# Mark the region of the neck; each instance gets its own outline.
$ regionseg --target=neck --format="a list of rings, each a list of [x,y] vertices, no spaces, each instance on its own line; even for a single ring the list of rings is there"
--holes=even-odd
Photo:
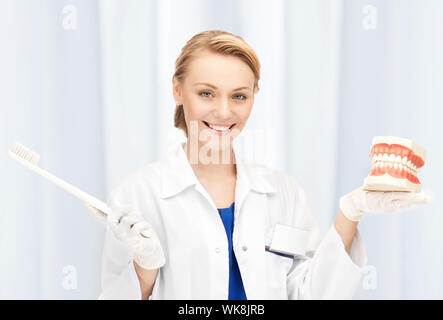
[[[210,159],[210,161],[206,161],[202,164],[200,157],[200,151],[202,146],[198,145],[198,149],[197,156],[193,155],[191,159],[191,152],[196,152],[193,150],[191,150],[190,146],[186,141],[184,148],[189,162],[196,175],[200,177],[210,177],[215,178],[219,177],[221,178],[232,177],[236,175],[236,166],[233,159],[235,159],[233,149],[231,144],[228,150],[219,150],[218,159],[214,159],[214,157],[208,156]],[[226,156],[223,156],[223,154],[229,152],[228,160],[225,160]]]

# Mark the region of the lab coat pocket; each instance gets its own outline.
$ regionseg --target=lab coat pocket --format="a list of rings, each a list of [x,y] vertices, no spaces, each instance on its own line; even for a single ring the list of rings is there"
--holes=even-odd
[[[287,299],[287,275],[291,267],[293,262],[292,258],[288,257],[266,250],[264,254],[265,256],[267,274],[266,275],[266,285],[269,296],[274,298],[272,299]]]
[[[275,224],[272,238],[269,247],[269,251],[279,253],[287,256],[294,257],[297,255],[305,255],[307,249],[310,231],[308,230],[292,226],[280,224]]]
[[[308,242],[309,230],[299,228],[287,225],[279,224],[275,224],[272,232],[265,245],[265,254],[269,272],[268,276],[270,288],[278,295],[286,293],[286,277],[292,267],[295,257],[305,254]]]

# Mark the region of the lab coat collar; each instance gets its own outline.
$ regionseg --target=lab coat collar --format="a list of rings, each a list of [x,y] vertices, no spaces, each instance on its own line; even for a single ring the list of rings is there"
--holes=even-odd
[[[162,192],[161,196],[163,199],[174,196],[189,187],[194,185],[201,189],[202,187],[193,170],[184,150],[185,142],[179,142],[170,151],[165,158],[162,175]],[[252,189],[253,190],[260,193],[272,193],[277,191],[266,179],[263,174],[263,168],[253,164],[249,164],[240,154],[235,145],[233,143],[233,150],[236,161],[237,169],[237,186],[241,191],[235,190],[244,198],[245,193]]]

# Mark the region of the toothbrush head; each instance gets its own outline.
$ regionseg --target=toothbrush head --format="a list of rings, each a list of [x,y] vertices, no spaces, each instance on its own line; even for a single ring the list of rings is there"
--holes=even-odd
[[[37,163],[40,157],[38,154],[18,143],[14,143],[13,147],[10,149],[8,153],[10,157],[16,158],[18,157],[35,165],[37,165]]]

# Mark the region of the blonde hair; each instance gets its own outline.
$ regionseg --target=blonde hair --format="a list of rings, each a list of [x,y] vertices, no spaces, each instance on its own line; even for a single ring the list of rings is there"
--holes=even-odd
[[[253,49],[241,37],[225,31],[217,30],[208,30],[193,36],[184,46],[175,62],[175,71],[174,76],[178,81],[182,83],[186,73],[189,64],[193,57],[196,57],[200,51],[207,50],[217,53],[234,56],[239,58],[249,65],[255,76],[254,87],[254,93],[259,91],[258,82],[260,78],[260,63],[258,58]],[[176,106],[174,117],[174,126],[183,130],[186,136],[188,135],[184,112],[182,104]]]

